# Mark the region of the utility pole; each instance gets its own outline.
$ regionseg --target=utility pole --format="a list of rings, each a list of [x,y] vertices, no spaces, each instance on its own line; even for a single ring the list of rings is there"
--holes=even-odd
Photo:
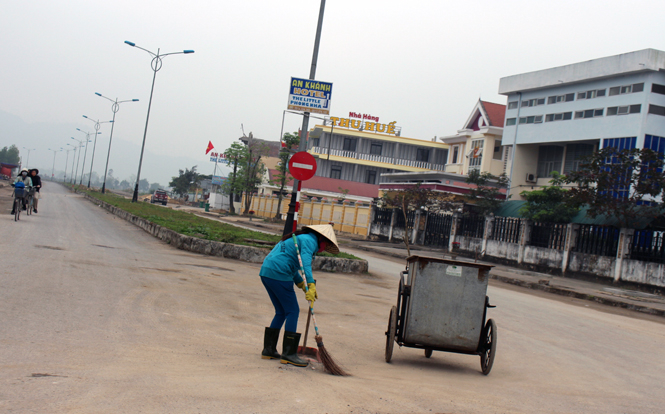
[[[309,78],[311,80],[315,80],[317,62],[324,14],[325,4],[325,0],[321,0],[314,47]],[[297,193],[299,185],[299,181],[294,179],[291,199],[283,233],[285,235],[292,232],[297,199]],[[307,141],[308,127],[310,112],[304,112],[302,125],[300,135],[299,151],[303,151],[307,150]]]

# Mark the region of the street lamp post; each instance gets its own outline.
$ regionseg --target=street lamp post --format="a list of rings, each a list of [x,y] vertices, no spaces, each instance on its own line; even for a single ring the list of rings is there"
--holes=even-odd
[[[54,152],[54,155],[52,169],[51,181],[53,181],[54,177],[54,170],[56,155],[56,153],[63,150],[61,147],[59,150],[54,150],[49,148],[48,150]]]
[[[79,142],[79,153],[77,160],[76,169],[74,176],[74,180],[73,184],[75,184],[77,178],[76,177],[78,176],[80,160],[80,155],[81,151],[80,150],[84,145],[84,142],[85,141],[76,139],[73,137],[70,138],[78,142]],[[86,139],[86,150],[87,148],[87,143],[88,141],[86,137]]]
[[[80,146],[78,147],[68,143],[67,145],[71,146],[73,148],[74,152],[72,166],[72,171],[70,177],[70,183],[71,185],[74,181],[75,183],[74,168],[74,159],[76,158],[76,154],[77,148],[80,148]],[[79,160],[80,158],[80,150],[79,152]],[[78,162],[77,164],[77,169],[78,167]]]
[[[158,48],[157,54],[138,46],[134,43],[126,40],[125,43],[131,46],[145,51],[150,54],[153,58],[151,62],[151,67],[153,71],[153,77],[145,126],[143,140],[138,169],[137,178],[133,195],[132,202],[138,202],[138,192],[143,156],[150,112],[155,82],[156,74],[162,67],[162,60],[165,56],[177,54],[187,54],[194,53],[194,50],[184,50],[181,52],[173,52],[164,54],[160,54],[160,49]]]
[[[68,163],[68,156],[71,149],[66,149],[62,148],[66,153],[66,162],[64,170],[64,174],[63,181],[61,182],[65,183],[66,181],[66,174]],[[71,144],[66,144],[69,145]]]
[[[95,92],[95,94],[108,100],[113,103],[112,108],[113,116],[112,123],[112,127],[110,135],[105,171],[103,183],[101,192],[104,194],[109,162],[113,133],[115,122],[115,118],[116,114],[119,110],[119,104],[126,102],[138,102],[139,99],[126,100],[122,101],[118,101],[118,98],[115,99],[115,101],[99,93]]]
[[[90,171],[88,183],[87,188],[90,188],[91,180],[91,176],[94,163],[94,158],[96,147],[96,143],[97,135],[102,133],[99,132],[101,122],[102,123],[113,123],[113,121],[104,121],[100,122],[99,120],[94,120],[90,118],[85,115],[83,115],[83,117],[90,120],[95,123],[95,130],[96,130],[91,161]]]
[[[77,128],[77,130],[85,134],[86,134],[86,148],[84,153],[84,157],[83,164],[81,170],[81,176],[80,180],[79,185],[82,185],[83,175],[84,177],[85,164],[87,156],[87,151],[88,143],[93,141],[89,139],[89,136],[93,134],[97,134],[97,133],[82,131],[81,129]]]
[[[31,149],[24,147],[22,148],[28,151],[28,155],[26,161],[26,166],[22,168],[28,168],[29,164],[29,160],[30,152],[35,150],[37,149]]]

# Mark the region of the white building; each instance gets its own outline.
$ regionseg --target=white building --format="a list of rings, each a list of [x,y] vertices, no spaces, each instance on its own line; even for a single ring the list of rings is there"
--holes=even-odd
[[[502,78],[500,82],[499,93],[508,96],[502,143],[513,147],[510,172],[511,186],[510,193],[515,200],[520,192],[548,184],[553,171],[565,173],[577,169],[581,158],[599,148],[611,147],[626,148],[650,148],[661,152],[665,151],[665,52],[653,48]]]
[[[502,143],[503,127],[506,105],[483,101],[479,99],[465,123],[463,129],[458,130],[456,134],[438,138],[443,142],[449,145],[448,157],[444,172],[465,175],[471,170],[477,170],[481,172],[488,172],[496,176],[509,172],[508,160],[511,147]]]

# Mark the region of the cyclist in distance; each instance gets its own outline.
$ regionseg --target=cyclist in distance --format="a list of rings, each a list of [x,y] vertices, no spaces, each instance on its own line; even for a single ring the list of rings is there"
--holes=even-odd
[[[42,187],[41,178],[39,175],[39,170],[35,168],[30,170],[30,177],[32,181],[32,186],[36,189],[33,197],[33,201],[34,207],[33,211],[36,215],[38,213],[37,209],[40,196],[40,188]]]
[[[14,184],[21,182],[25,185],[26,190],[30,187],[32,186],[32,181],[29,175],[29,172],[27,168],[23,168],[18,176],[14,182]],[[24,197],[22,204],[23,202],[22,206],[23,210],[26,210],[25,199]],[[14,215],[15,213],[14,207],[13,206],[11,214]]]

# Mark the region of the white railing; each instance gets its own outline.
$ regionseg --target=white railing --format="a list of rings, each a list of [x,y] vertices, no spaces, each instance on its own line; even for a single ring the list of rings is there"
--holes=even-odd
[[[445,165],[436,164],[420,161],[400,159],[372,154],[360,153],[353,151],[349,151],[334,149],[330,149],[330,155],[339,157],[355,159],[404,166],[423,169],[441,171],[445,171]],[[326,148],[314,146],[316,147],[312,147],[312,151],[321,155],[328,155],[328,149]]]

